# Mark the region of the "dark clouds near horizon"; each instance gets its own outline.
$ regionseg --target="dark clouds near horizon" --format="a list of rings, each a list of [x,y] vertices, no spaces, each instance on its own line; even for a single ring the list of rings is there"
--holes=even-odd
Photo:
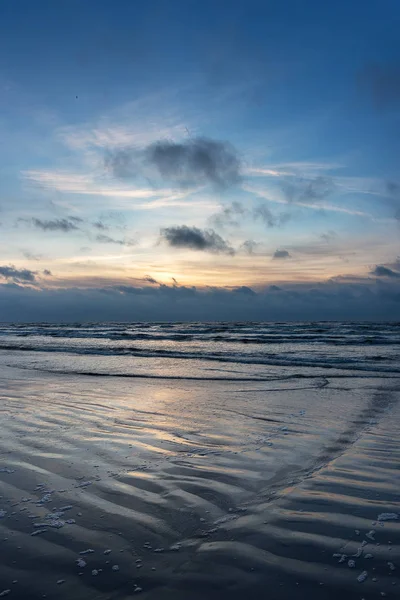
[[[165,140],[160,140],[141,149],[133,147],[127,147],[109,151],[105,158],[105,166],[115,178],[133,178],[144,176],[149,179],[158,178],[166,182],[178,185],[180,187],[188,187],[192,185],[209,184],[219,189],[227,188],[239,182],[241,178],[241,162],[238,154],[233,145],[228,142],[202,137],[193,137],[180,142]]]
[[[317,284],[299,284],[288,286],[271,286],[264,291],[257,292],[245,286],[233,289],[221,288],[208,288],[204,290],[176,285],[164,285],[141,287],[118,285],[97,289],[43,289],[20,286],[14,283],[0,285],[0,312],[3,321],[23,322],[30,321],[54,321],[58,322],[115,320],[116,314],[121,321],[150,320],[261,321],[327,320],[400,320],[400,283],[397,278],[386,278],[362,283],[328,282]]]
[[[286,259],[291,258],[291,256],[289,252],[287,250],[283,249],[278,249],[274,252],[273,257],[273,259]]]

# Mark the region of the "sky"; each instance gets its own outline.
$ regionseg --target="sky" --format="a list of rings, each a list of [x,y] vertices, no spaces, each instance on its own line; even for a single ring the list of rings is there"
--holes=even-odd
[[[400,6],[397,0],[355,2],[303,0],[199,0],[59,0],[4,0],[0,4],[0,321],[159,320],[233,320],[400,319],[400,46],[398,41]]]

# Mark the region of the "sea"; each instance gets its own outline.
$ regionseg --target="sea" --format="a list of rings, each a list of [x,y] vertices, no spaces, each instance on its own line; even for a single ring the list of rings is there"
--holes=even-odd
[[[137,594],[152,600],[249,599],[350,599],[397,598],[400,589],[400,323],[339,322],[113,323],[48,323],[0,324],[0,595],[21,598],[125,599]]]

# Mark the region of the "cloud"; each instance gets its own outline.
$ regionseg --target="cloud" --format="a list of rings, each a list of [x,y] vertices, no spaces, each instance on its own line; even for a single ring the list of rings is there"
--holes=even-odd
[[[287,250],[283,249],[278,249],[274,252],[273,257],[273,259],[284,259],[291,258],[291,256],[289,252]]]
[[[219,235],[214,230],[202,230],[196,227],[189,227],[184,225],[182,226],[171,227],[161,229],[160,234],[162,239],[171,246],[177,248],[188,248],[193,250],[206,251],[214,253],[221,253],[233,255],[235,250]]]
[[[22,250],[22,253],[25,258],[29,260],[36,261],[40,261],[43,257],[43,256],[39,254],[35,254],[28,250]]]
[[[52,274],[50,270],[46,269],[43,270],[43,275],[48,276],[52,276]]]
[[[17,269],[12,265],[8,266],[0,266],[0,276],[7,280],[12,281],[16,283],[31,283],[36,281],[36,272],[28,269]]]
[[[151,276],[150,275],[146,275],[144,278],[144,282],[145,281],[152,284],[158,284],[159,282]]]
[[[291,217],[290,213],[286,212],[281,213],[276,215],[269,209],[266,203],[260,203],[253,209],[252,213],[253,219],[262,221],[268,228],[272,228],[281,226],[287,222]]]
[[[237,201],[233,201],[231,204],[221,209],[221,211],[212,216],[210,220],[216,227],[233,226],[239,226],[243,219],[247,216],[249,212],[243,205],[243,204]]]
[[[32,223],[35,228],[40,229],[44,231],[59,231],[67,233],[73,231],[81,229],[77,224],[82,222],[82,219],[75,217],[70,217],[58,219],[48,220],[44,220],[33,217],[33,218],[29,220],[25,219],[19,219],[23,221],[28,221]]]
[[[245,240],[241,245],[241,247],[247,254],[251,255],[255,252],[254,251],[259,244],[253,240],[249,239],[250,240]]]
[[[107,225],[103,222],[99,220],[93,223],[93,227],[102,231],[107,231],[110,229],[108,225]]]
[[[146,176],[151,180],[155,175],[166,181],[170,182],[181,187],[196,185],[210,184],[217,188],[226,188],[240,181],[241,164],[237,152],[233,146],[227,142],[201,137],[197,137],[178,142],[166,140],[161,140],[151,144],[144,148],[126,147],[109,151],[106,156],[105,161],[106,168],[116,177],[120,178]]]
[[[253,209],[253,215],[255,220],[260,219],[266,226],[271,228],[277,226],[277,219],[265,203],[261,203]]]
[[[132,320],[132,314],[137,321],[165,320],[180,321],[249,321],[342,320],[400,320],[400,283],[398,279],[389,279],[378,282],[367,278],[363,283],[329,281],[324,283],[271,286],[259,291],[244,287],[234,288],[214,288],[198,289],[194,287],[158,285],[139,287],[125,285],[97,288],[41,289],[37,287],[0,284],[0,313],[3,321],[22,322],[31,321],[64,322],[93,320],[97,321]]]
[[[116,239],[104,234],[98,234],[95,238],[97,242],[102,243],[111,244],[115,244],[123,246],[132,246],[136,244],[137,243],[133,240],[127,239]]]
[[[400,278],[400,272],[395,271],[390,268],[383,265],[376,265],[374,269],[371,271],[371,275],[373,275],[377,277]]]

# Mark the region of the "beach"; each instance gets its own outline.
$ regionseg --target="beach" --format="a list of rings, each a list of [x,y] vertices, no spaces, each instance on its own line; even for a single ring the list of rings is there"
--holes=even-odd
[[[1,333],[0,366],[0,595],[16,598],[124,599],[135,595],[150,599],[251,598],[396,598],[400,589],[400,395],[397,326],[317,325],[280,326],[245,324],[235,326],[195,325],[95,326],[88,327],[4,326]]]

